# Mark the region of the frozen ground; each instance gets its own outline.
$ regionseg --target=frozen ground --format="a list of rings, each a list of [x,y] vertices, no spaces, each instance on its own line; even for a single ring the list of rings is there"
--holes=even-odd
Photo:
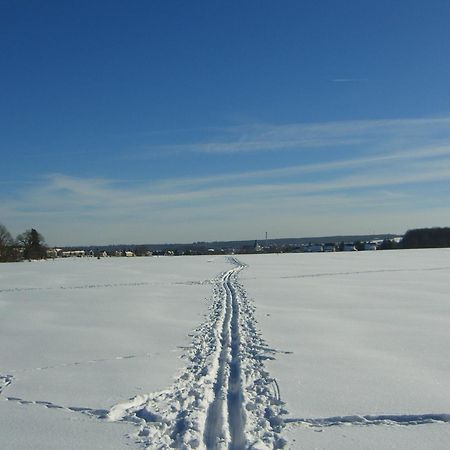
[[[15,449],[233,448],[352,449],[448,449],[450,432],[450,250],[443,250],[279,255],[242,255],[234,262],[222,257],[79,259],[0,265],[0,448]]]

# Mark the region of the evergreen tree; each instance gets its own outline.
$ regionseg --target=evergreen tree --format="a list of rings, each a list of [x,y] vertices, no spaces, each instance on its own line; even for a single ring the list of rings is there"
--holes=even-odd
[[[407,231],[402,240],[402,247],[407,248],[431,248],[450,247],[450,227],[438,228],[433,228],[415,229]]]

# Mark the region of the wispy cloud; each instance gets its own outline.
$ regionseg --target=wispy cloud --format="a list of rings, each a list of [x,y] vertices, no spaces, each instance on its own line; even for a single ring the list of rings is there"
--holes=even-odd
[[[143,211],[152,211],[189,206],[194,211],[197,206],[208,205],[219,202],[224,206],[243,199],[263,204],[268,199],[281,199],[294,196],[309,196],[327,192],[358,191],[362,189],[378,189],[411,184],[431,183],[450,179],[450,147],[442,147],[345,161],[235,174],[230,174],[214,177],[185,180],[184,189],[180,190],[180,182],[176,179],[158,183],[125,184],[113,179],[101,179],[74,177],[56,174],[47,177],[39,187],[35,187],[24,192],[21,200],[14,203],[17,211],[21,210],[31,213],[46,211],[54,213],[60,212],[78,214],[94,214],[106,213],[114,215],[137,214]],[[333,170],[327,177],[310,178],[307,182],[287,180],[285,175],[297,175],[303,172],[315,174],[325,170]],[[348,174],[342,173],[341,168],[357,168]]]
[[[146,242],[144,223],[158,236],[151,240],[179,240],[230,237],[239,223],[243,234],[234,237],[244,237],[256,224],[267,227],[277,227],[279,234],[290,235],[300,217],[308,223],[320,225],[322,232],[326,227],[320,222],[324,216],[342,224],[347,223],[349,231],[354,224],[344,218],[360,214],[360,223],[368,224],[367,217],[378,210],[378,230],[383,231],[394,215],[399,220],[399,211],[403,211],[405,217],[421,217],[424,211],[432,211],[437,221],[441,213],[441,224],[450,219],[448,192],[450,185],[450,118],[337,122],[324,124],[254,125],[227,130],[224,134],[240,137],[215,150],[228,161],[227,144],[239,152],[259,151],[256,142],[268,142],[263,151],[274,148],[281,142],[288,148],[290,144],[308,141],[334,149],[331,143],[351,142],[356,148],[344,158],[335,156],[332,150],[303,164],[294,164],[258,170],[230,170],[225,163],[222,174],[168,178],[157,181],[98,177],[69,176],[61,173],[50,174],[36,181],[34,185],[24,185],[10,194],[0,192],[0,217],[13,218],[18,227],[37,219],[56,235],[65,236],[61,229],[98,229],[93,239],[99,243],[130,230],[136,242]],[[330,235],[338,232],[327,218]],[[101,224],[109,230],[107,234],[101,233]],[[303,234],[318,234],[304,229]],[[211,228],[218,227],[215,236]]]
[[[435,118],[362,120],[356,121],[342,121],[319,123],[301,123],[277,125],[261,123],[246,125],[225,127],[212,130],[207,134],[210,138],[202,138],[195,141],[173,144],[147,144],[140,149],[124,155],[125,158],[138,159],[153,157],[155,153],[163,153],[171,155],[178,153],[232,154],[277,151],[305,151],[323,148],[331,151],[342,147],[359,149],[358,151],[368,153],[372,151],[391,150],[409,145],[416,147],[422,145],[436,144],[445,139],[450,141],[450,117],[439,117]]]
[[[347,169],[354,169],[368,167],[374,168],[385,163],[399,164],[403,160],[411,162],[416,160],[420,165],[422,160],[431,159],[450,155],[450,144],[436,147],[426,147],[402,151],[398,151],[387,153],[382,153],[371,156],[353,158],[328,162],[296,165],[274,169],[246,171],[235,173],[229,173],[211,176],[189,177],[179,177],[165,180],[155,185],[155,188],[186,188],[190,186],[214,184],[232,182],[262,180],[306,174],[310,174]],[[437,159],[438,166],[440,159]]]

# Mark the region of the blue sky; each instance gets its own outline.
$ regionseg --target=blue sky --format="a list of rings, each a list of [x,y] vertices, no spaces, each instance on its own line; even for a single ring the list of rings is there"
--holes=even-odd
[[[448,1],[265,1],[45,1],[0,1],[0,158],[0,221],[15,235],[31,227],[37,228],[50,244],[138,243],[263,238],[266,231],[272,237],[401,232],[419,226],[450,226],[450,6]]]

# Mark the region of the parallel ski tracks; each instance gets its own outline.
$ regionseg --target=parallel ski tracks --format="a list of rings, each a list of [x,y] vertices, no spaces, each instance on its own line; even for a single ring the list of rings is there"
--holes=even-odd
[[[222,286],[226,294],[225,313],[220,341],[221,349],[219,359],[219,366],[214,386],[214,399],[209,406],[205,425],[204,440],[207,449],[215,450],[227,444],[230,450],[237,450],[247,448],[247,443],[244,435],[245,417],[243,406],[242,377],[241,372],[240,351],[239,303],[232,282],[232,276],[242,269],[242,265],[227,272],[223,278]]]
[[[234,258],[229,258],[234,267],[217,278],[214,284],[213,299],[207,319],[194,331],[192,345],[187,354],[188,364],[174,384],[165,391],[136,397],[112,407],[107,416],[110,421],[128,421],[136,423],[141,427],[136,437],[148,450],[176,448],[214,450],[276,449],[285,447],[286,441],[279,436],[283,426],[282,415],[286,413],[279,395],[279,389],[274,379],[270,377],[264,366],[264,361],[273,350],[266,345],[257,328],[253,303],[248,299],[245,291],[238,281],[237,276],[246,267]]]

